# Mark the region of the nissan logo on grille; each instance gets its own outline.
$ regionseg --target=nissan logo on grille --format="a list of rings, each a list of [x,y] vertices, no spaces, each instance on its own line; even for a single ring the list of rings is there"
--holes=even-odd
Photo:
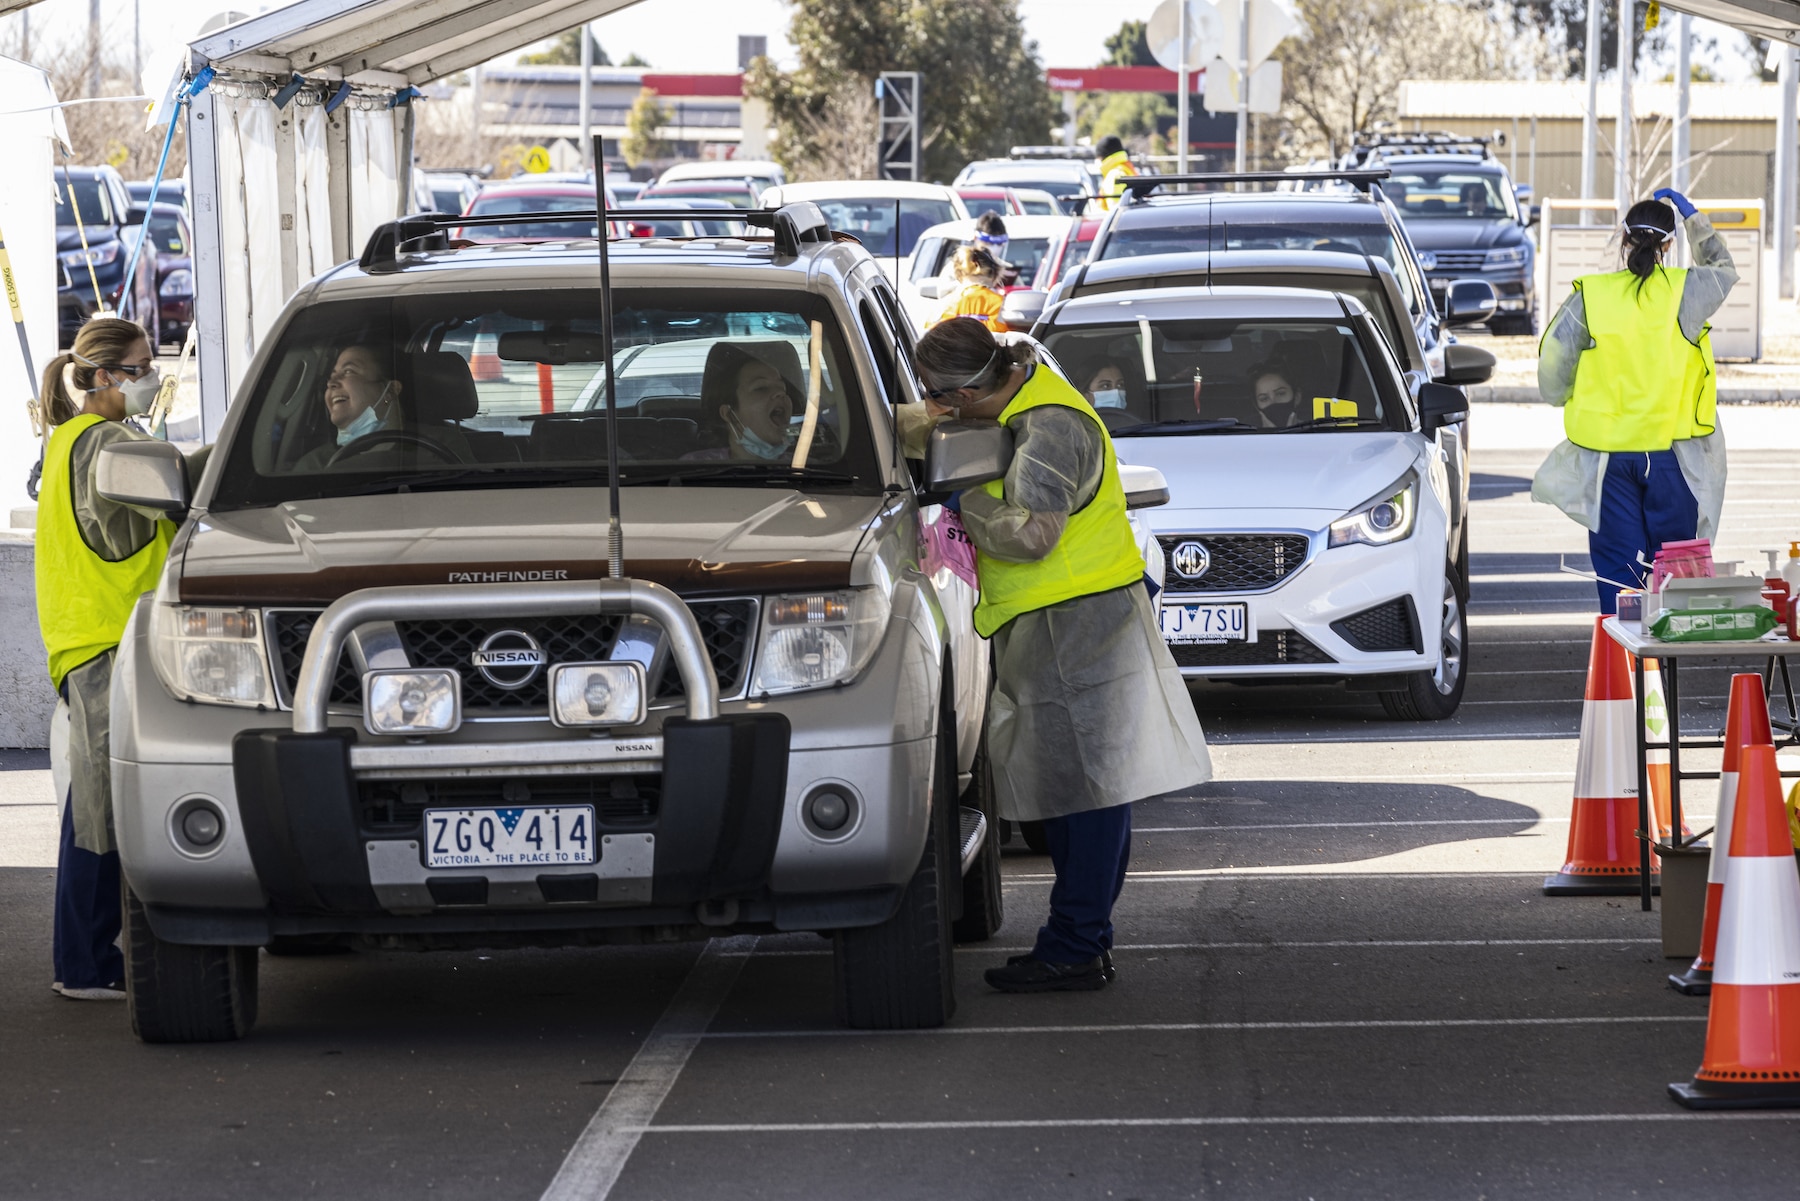
[[[1196,580],[1204,576],[1211,567],[1211,554],[1203,543],[1191,540],[1183,542],[1176,546],[1171,556],[1171,564],[1178,575],[1187,580]]]
[[[524,687],[532,682],[544,668],[547,657],[537,641],[524,631],[507,629],[493,632],[485,638],[471,655],[471,662],[482,677],[497,687],[512,690]]]

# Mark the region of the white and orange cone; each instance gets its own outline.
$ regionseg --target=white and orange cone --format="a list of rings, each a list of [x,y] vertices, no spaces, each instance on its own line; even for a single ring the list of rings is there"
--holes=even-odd
[[[1800,1108],[1800,875],[1793,857],[1774,746],[1764,744],[1744,747],[1740,754],[1736,803],[1727,855],[1731,861],[1723,894],[1706,1041],[1702,1064],[1691,1083],[1671,1083],[1668,1091],[1681,1105],[1696,1109]]]
[[[1666,748],[1646,750],[1647,775],[1652,801],[1650,810],[1656,841],[1668,840],[1673,832],[1670,775],[1670,754]],[[1642,662],[1644,677],[1644,729],[1646,742],[1665,740],[1669,727],[1666,700],[1658,660],[1646,656]],[[1684,819],[1683,837],[1691,833]]]
[[[1708,873],[1708,883],[1699,954],[1686,971],[1668,976],[1670,986],[1687,995],[1705,995],[1710,991],[1732,832],[1734,811],[1738,788],[1741,748],[1773,742],[1762,677],[1755,673],[1735,673],[1730,682],[1719,790]]]
[[[1542,891],[1547,895],[1632,895],[1641,891],[1635,723],[1636,718],[1628,654],[1602,629],[1602,617],[1595,620],[1584,702],[1566,861],[1560,871],[1545,878]]]

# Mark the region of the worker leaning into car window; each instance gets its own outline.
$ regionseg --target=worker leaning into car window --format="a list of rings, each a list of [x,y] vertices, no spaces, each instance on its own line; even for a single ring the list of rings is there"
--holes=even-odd
[[[1533,499],[1554,505],[1587,529],[1602,613],[1614,613],[1620,584],[1641,585],[1648,562],[1664,542],[1714,536],[1721,513],[1727,456],[1716,418],[1716,377],[1708,323],[1738,278],[1731,256],[1709,220],[1682,194],[1664,188],[1628,209],[1621,234],[1625,270],[1580,278],[1540,341],[1539,388],[1544,401],[1563,408],[1567,440],[1552,451],[1533,479]],[[1674,244],[1677,211],[1684,220],[1696,265],[1688,270],[1665,268],[1663,260]]]
[[[1008,327],[1000,318],[1004,294],[999,290],[1000,265],[997,259],[984,248],[965,246],[958,249],[952,259],[952,271],[959,286],[929,327],[961,317],[973,318],[991,332],[1007,332]]]
[[[1143,560],[1129,524],[1113,445],[1095,413],[1075,388],[1037,360],[1028,343],[1001,346],[974,321],[948,321],[928,332],[917,345],[916,362],[931,403],[902,406],[901,425],[912,454],[921,454],[931,422],[946,415],[996,419],[1015,435],[1015,451],[1004,478],[961,494],[960,515],[976,548],[980,598],[975,613],[976,630],[992,641],[995,675],[986,731],[1002,819],[1042,822],[1056,874],[1048,916],[1032,951],[986,973],[987,983],[1006,993],[1100,989],[1113,979],[1111,913],[1124,881],[1130,846],[1131,802],[1195,785],[1211,778],[1210,757],[1186,687],[1161,637],[1145,588]]]
[[[1110,211],[1124,195],[1125,191],[1122,179],[1141,174],[1131,160],[1120,138],[1115,135],[1107,135],[1095,146],[1103,179],[1098,202],[1101,211]]]
[[[120,865],[113,839],[109,752],[109,701],[114,652],[139,596],[157,587],[175,525],[99,496],[96,484],[97,461],[103,447],[146,437],[122,423],[126,416],[148,413],[161,385],[145,331],[134,322],[102,316],[82,325],[70,352],[54,358],[43,374],[41,404],[55,427],[47,446],[36,524],[35,579],[39,620],[52,682],[59,694],[51,735],[54,774],[62,784],[66,762],[54,907],[53,988],[65,997],[84,1000],[123,999],[124,963],[116,943],[121,927]]]

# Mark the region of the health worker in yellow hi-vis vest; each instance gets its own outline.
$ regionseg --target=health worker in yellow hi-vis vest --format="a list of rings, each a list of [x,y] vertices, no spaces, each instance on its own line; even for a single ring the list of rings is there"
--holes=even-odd
[[[117,941],[121,927],[120,865],[113,841],[109,753],[110,680],[116,647],[138,598],[157,585],[175,528],[171,522],[105,499],[96,490],[96,469],[102,448],[146,436],[123,424],[124,417],[148,413],[161,385],[147,338],[137,323],[99,316],[81,327],[71,351],[48,364],[42,382],[41,405],[54,427],[45,453],[35,535],[35,598],[52,681],[59,694],[51,735],[53,774],[64,787],[54,909],[53,988],[67,998],[83,1000],[124,999],[124,963]]]
[[[1533,499],[1556,506],[1587,529],[1602,613],[1614,613],[1620,584],[1642,584],[1648,562],[1664,543],[1715,535],[1726,478],[1725,448],[1716,417],[1716,378],[1708,324],[1738,278],[1732,258],[1710,223],[1682,194],[1664,188],[1628,209],[1621,234],[1626,270],[1579,278],[1541,340],[1538,379],[1542,399],[1563,409],[1567,440],[1554,449],[1533,478]],[[1663,266],[1676,237],[1675,211],[1684,219],[1695,266],[1684,270]]]
[[[927,328],[958,318],[973,318],[991,332],[1006,332],[1008,327],[1000,318],[1004,297],[999,286],[1001,267],[999,261],[987,250],[981,247],[963,246],[954,253],[951,266],[957,287],[948,297],[944,307]]]
[[[1120,138],[1114,135],[1107,135],[1095,146],[1102,178],[1098,207],[1103,211],[1108,211],[1115,207],[1124,194],[1123,179],[1141,174],[1130,159]]]
[[[1002,819],[1041,822],[1056,874],[1048,917],[1031,952],[985,974],[988,984],[1007,993],[1099,989],[1113,979],[1111,916],[1129,860],[1131,802],[1186,788],[1211,779],[1210,759],[1192,702],[1159,632],[1111,441],[1099,417],[1079,391],[1038,359],[1028,341],[1000,344],[973,321],[947,321],[918,342],[915,361],[931,402],[903,407],[902,428],[912,453],[920,454],[931,422],[945,416],[996,419],[1014,434],[1014,456],[1004,478],[960,494],[960,515],[976,551],[980,598],[974,616],[977,631],[993,642],[994,680],[986,733]]]

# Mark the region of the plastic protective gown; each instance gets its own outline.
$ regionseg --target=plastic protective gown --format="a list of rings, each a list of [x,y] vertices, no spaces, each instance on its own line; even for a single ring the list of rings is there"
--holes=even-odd
[[[995,681],[986,730],[1003,819],[1036,821],[1123,804],[1200,784],[1212,778],[1210,758],[1191,698],[1163,640],[1145,587],[1134,584],[1021,614],[994,633]],[[1106,449],[1094,420],[1069,407],[1046,405],[1012,419],[1016,448],[998,500],[975,488],[961,494],[961,517],[974,542],[989,556],[1027,562],[1041,559],[1054,547],[1070,514],[1094,498],[1100,483]],[[930,421],[916,405],[903,407],[902,428],[917,455]]]

